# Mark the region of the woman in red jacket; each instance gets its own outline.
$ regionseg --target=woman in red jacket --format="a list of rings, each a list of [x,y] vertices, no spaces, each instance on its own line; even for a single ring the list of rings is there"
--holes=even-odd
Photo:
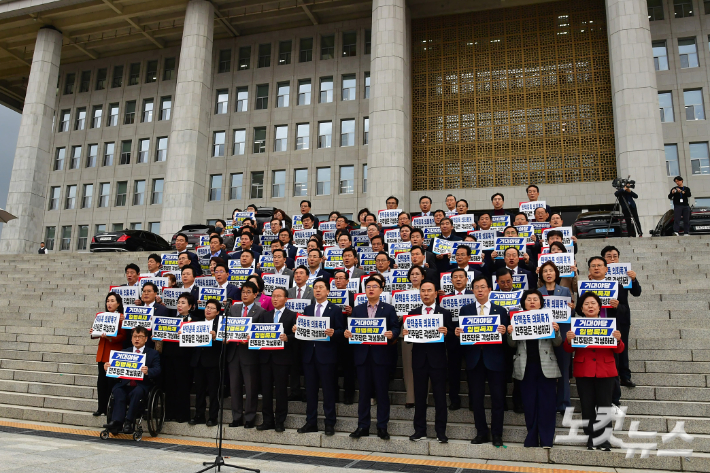
[[[123,349],[123,344],[127,332],[119,327],[118,335],[114,337],[109,337],[104,334],[100,337],[97,351],[96,360],[98,364],[97,395],[98,393],[98,408],[92,415],[97,417],[106,414],[107,406],[111,391],[115,383],[114,379],[106,377],[106,372],[104,369],[104,364],[109,361],[111,350],[120,351]],[[121,296],[111,291],[106,297],[105,302],[105,312],[116,312],[123,314],[124,310]],[[121,324],[123,319],[123,315],[121,316]]]
[[[615,362],[614,353],[621,353],[624,349],[620,331],[616,330],[611,334],[617,341],[617,347],[601,348],[574,348],[570,345],[575,337],[574,331],[570,330],[564,343],[563,347],[566,352],[575,353],[573,361],[573,372],[577,386],[581,404],[582,418],[590,422],[583,430],[588,436],[587,448],[593,450],[593,439],[603,434],[604,428],[593,431],[593,426],[596,421],[597,409],[603,407],[611,408],[612,394],[616,378],[618,375]],[[592,292],[585,292],[579,299],[577,303],[577,312],[584,317],[599,318],[602,304],[600,298]],[[600,450],[610,451],[611,444],[607,440],[596,447]]]

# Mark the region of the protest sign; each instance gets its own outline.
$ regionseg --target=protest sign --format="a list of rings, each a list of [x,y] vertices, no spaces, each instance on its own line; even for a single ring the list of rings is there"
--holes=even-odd
[[[433,243],[431,250],[435,255],[449,255],[453,253],[453,249],[455,242],[441,238],[434,238]]]
[[[195,285],[198,287],[207,287],[216,288],[219,286],[216,280],[213,276],[199,276],[195,278]]]
[[[626,273],[631,270],[631,263],[609,263],[607,266],[607,272],[604,280],[610,281],[614,281],[618,282],[619,287],[622,287],[626,289],[631,289],[632,285],[632,281],[631,277]]]
[[[455,262],[455,256],[457,251],[459,247],[463,246],[467,246],[471,249],[471,253],[470,257],[469,264],[474,264],[479,265],[484,263],[483,247],[481,243],[468,241],[458,241],[454,242],[453,249],[450,260],[453,265]]]
[[[153,317],[152,324],[152,341],[177,342],[179,341],[179,337],[178,333],[183,322],[182,317]]]
[[[337,306],[341,307],[347,305],[348,305],[349,296],[349,292],[347,289],[341,290],[336,289],[330,291],[327,300]]]
[[[526,238],[520,237],[496,237],[495,242],[495,247],[494,249],[497,253],[496,259],[504,259],[504,255],[506,250],[510,248],[516,248],[520,254],[520,258],[523,259],[523,256],[526,252]]]
[[[459,314],[462,307],[466,305],[473,304],[477,301],[474,294],[464,294],[462,295],[455,295],[443,296],[440,301],[441,307],[448,310],[452,313],[452,319],[455,323],[459,321]]]
[[[124,304],[131,303],[135,301],[140,298],[141,288],[137,286],[111,286],[109,292],[113,292],[117,294],[121,297]]]
[[[433,239],[441,236],[441,231],[439,227],[426,227],[422,229],[424,236],[424,243],[426,247],[431,247]]]
[[[495,250],[495,240],[497,236],[497,232],[494,230],[479,230],[477,231],[469,231],[467,235],[472,235],[476,240],[476,241],[482,245],[482,250]]]
[[[303,230],[299,230],[294,232],[293,237],[293,242],[292,242],[294,246],[302,248],[306,248],[309,239],[312,235],[317,234],[317,229],[305,229]]]
[[[575,337],[570,345],[574,348],[601,348],[614,347],[618,345],[618,341],[611,335],[616,329],[616,318],[603,318],[573,317],[571,329],[574,333]]]
[[[388,276],[386,282],[386,290],[390,292],[398,290],[407,290],[411,289],[412,285],[408,278],[408,270],[399,269],[397,270],[393,270]]]
[[[515,227],[518,232],[519,237],[525,238],[526,246],[534,245],[535,242],[533,241],[532,237],[535,233],[533,225],[520,225]]]
[[[453,224],[453,231],[457,233],[465,233],[469,231],[473,230],[475,221],[474,214],[463,214],[461,215],[457,215],[450,217]]]
[[[494,344],[502,344],[502,335],[497,331],[500,324],[500,315],[472,316],[467,315],[459,317],[459,325],[462,331],[459,337],[461,345]]]
[[[330,317],[321,317],[298,315],[296,324],[297,330],[295,336],[297,339],[307,341],[330,341],[330,336],[326,335],[325,331],[330,328]]]
[[[405,270],[409,270],[412,265],[411,252],[405,252],[403,253],[401,252],[396,255],[395,259],[395,263],[398,269]]]
[[[572,313],[572,309],[569,305],[571,302],[571,297],[555,296],[544,296],[544,308],[551,310],[553,321],[558,323],[570,323]]]
[[[154,284],[160,289],[165,287],[169,287],[169,279],[166,277],[143,277],[139,279],[139,283],[141,288],[147,283],[150,282]]]
[[[244,342],[248,340],[251,323],[251,317],[243,317],[221,316],[220,315],[215,340],[220,341],[224,341],[225,339],[229,342]]]
[[[292,224],[291,226],[292,230],[296,231],[304,229],[303,228],[302,219],[302,215],[298,214],[300,215],[293,215],[292,218]]]
[[[490,292],[489,296],[489,300],[493,303],[510,311],[513,310],[520,310],[520,300],[523,294],[524,290],[515,290],[510,292],[494,291]]]
[[[330,231],[336,231],[336,222],[334,221],[324,221],[319,223],[318,229],[323,232]]]
[[[363,235],[357,235],[351,236],[352,238],[353,246],[356,247],[366,247],[370,245],[370,240],[366,233]]]
[[[411,311],[418,307],[422,304],[419,290],[401,290],[392,292],[392,304],[394,306],[398,316],[402,316],[406,315]]]
[[[266,272],[273,271],[274,265],[273,261],[273,257],[270,253],[269,255],[261,255],[259,258],[259,268]]]
[[[433,216],[418,216],[412,218],[412,227],[414,228],[435,227],[435,220]]]
[[[229,283],[239,288],[240,288],[250,275],[254,272],[254,268],[230,268],[229,273]]]
[[[387,244],[396,243],[401,242],[401,238],[399,229],[397,228],[395,229],[388,229],[384,230],[384,242]]]
[[[552,254],[540,254],[538,260],[538,267],[541,267],[546,261],[552,261],[560,272],[560,277],[574,277],[575,273],[572,269],[574,265],[574,254],[566,253],[554,253]],[[539,277],[543,277],[541,273]]]
[[[244,225],[244,220],[248,219],[253,220],[255,219],[255,212],[235,212],[233,216],[233,228],[238,228]]]
[[[532,202],[519,202],[519,211],[526,214],[528,220],[534,220],[535,217],[534,214],[535,209],[539,207],[546,207],[546,201],[536,201]]]
[[[529,288],[528,280],[527,275],[523,274],[517,274],[512,277],[513,281],[512,288],[513,291],[528,290]],[[496,279],[495,275],[492,276],[493,288],[494,291],[499,291],[500,289]]]
[[[365,227],[361,227],[363,228],[353,229],[349,231],[351,237],[358,236],[366,235],[367,233],[367,228]]]
[[[186,292],[190,292],[190,289],[182,288],[163,288],[162,293],[162,301],[166,308],[171,309],[177,309],[177,301],[181,294]]]
[[[492,221],[490,229],[502,232],[508,226],[510,226],[510,215],[494,215],[490,217]]]
[[[160,274],[163,277],[167,277],[168,274],[172,274],[175,278],[178,283],[182,283],[181,273],[180,269],[176,271],[161,271]]]
[[[404,327],[409,333],[403,337],[405,342],[418,343],[440,343],[444,342],[444,334],[438,331],[439,327],[443,327],[443,314],[431,314],[429,315],[413,315],[407,316],[404,320]]]
[[[168,271],[179,271],[180,269],[178,261],[178,253],[163,253],[161,256],[162,269]]]
[[[121,328],[130,330],[138,326],[142,326],[149,330],[151,329],[151,319],[154,314],[154,308],[152,307],[131,305],[124,305],[124,313],[125,317]]]
[[[282,288],[287,290],[289,288],[290,276],[286,275],[280,275],[265,273],[261,276],[264,283],[264,289],[263,293],[269,296],[272,294],[274,289],[278,288]]]
[[[391,258],[396,259],[396,256],[400,254],[410,252],[412,247],[411,242],[395,242],[388,245],[388,253]]]
[[[383,227],[396,227],[398,224],[398,217],[401,212],[402,214],[402,209],[387,209],[385,210],[379,210],[377,217],[378,223]]]
[[[205,247],[209,248],[209,235],[199,235],[199,237],[197,245],[196,249],[200,249],[198,247]]]
[[[364,293],[355,294],[354,301],[354,305],[352,306],[357,306],[368,302],[367,295]],[[392,303],[392,296],[390,292],[382,292],[379,298],[382,302],[390,304]]]
[[[145,352],[139,354],[135,353],[111,350],[109,362],[109,367],[106,373],[106,377],[131,380],[143,380],[144,376],[141,370],[145,365],[146,357]]]
[[[571,243],[570,245],[564,245],[564,247],[566,251],[566,253],[573,254],[574,254],[574,247]],[[541,253],[539,254],[550,254],[551,252],[551,247],[549,246],[542,246]]]
[[[327,248],[324,253],[325,259],[323,266],[326,269],[334,269],[343,267],[343,249],[337,248]]]
[[[554,338],[555,334],[552,326],[553,320],[551,310],[547,309],[535,310],[517,312],[511,315],[511,324],[513,327],[512,340],[533,340]]]
[[[207,347],[212,346],[212,337],[211,333],[213,322],[211,321],[203,321],[201,322],[193,322],[183,324],[180,331],[180,338],[179,347]]]
[[[311,299],[288,299],[286,302],[286,308],[298,314],[302,314],[305,308],[309,305],[311,305]]]
[[[588,281],[578,281],[578,293],[580,297],[587,291],[591,291],[597,294],[601,300],[603,308],[612,308],[610,301],[618,299],[618,282],[614,281]]]
[[[119,328],[120,316],[122,314],[115,312],[101,312],[96,314],[92,327],[91,338],[100,338],[101,335],[105,335],[109,337],[113,337],[117,336]]]
[[[363,252],[359,254],[360,268],[367,273],[371,272],[376,271],[376,257],[378,253],[374,252]]]
[[[349,339],[349,344],[378,345],[387,345],[387,340],[384,334],[386,330],[386,319],[377,317],[373,318],[358,318],[348,317],[348,329],[352,335]]]
[[[336,246],[336,244],[335,231],[327,231],[322,233],[323,239],[323,243],[324,247],[327,247]]]
[[[198,301],[197,301],[199,309],[204,309],[206,303],[210,300],[219,300],[223,306],[227,298],[227,288],[222,288],[200,287],[198,291]]]
[[[541,238],[542,232],[546,229],[550,228],[550,223],[548,222],[537,222],[531,221],[528,225],[532,226],[538,238]]]
[[[558,231],[562,232],[563,236],[563,245],[572,245],[572,227],[557,227],[555,228],[548,228],[542,231],[542,242],[544,246],[549,246],[547,239],[547,237],[550,231]]]
[[[299,266],[304,266],[308,267],[307,258],[307,256],[297,256],[296,260],[295,261],[295,266],[296,268]]]
[[[284,341],[280,339],[280,335],[283,334],[283,324],[279,323],[256,323],[251,325],[251,330],[248,345],[248,349],[253,350],[284,350]]]
[[[270,248],[273,241],[277,240],[278,236],[271,234],[272,235],[263,234],[259,236],[259,242],[260,244],[263,248],[265,253],[271,253],[271,249]]]

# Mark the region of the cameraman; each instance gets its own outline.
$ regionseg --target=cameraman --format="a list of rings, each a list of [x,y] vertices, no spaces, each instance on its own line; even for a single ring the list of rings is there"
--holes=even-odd
[[[627,232],[630,237],[636,237],[636,228],[638,224],[639,236],[640,238],[642,236],[642,232],[636,206],[634,199],[638,198],[637,194],[631,190],[631,182],[627,181],[624,181],[624,187],[617,190],[614,195],[618,198],[622,212],[626,221]]]
[[[691,196],[691,192],[690,188],[683,185],[683,180],[682,176],[676,176],[674,179],[676,186],[672,188],[668,196],[668,198],[673,200],[674,214],[674,222],[673,227],[675,236],[679,236],[681,217],[683,221],[683,228],[685,236],[688,236],[690,232],[690,206],[689,199]]]

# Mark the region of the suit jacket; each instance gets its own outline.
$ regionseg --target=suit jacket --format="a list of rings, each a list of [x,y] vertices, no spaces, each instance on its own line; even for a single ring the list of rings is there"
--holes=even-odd
[[[541,368],[546,378],[557,378],[561,376],[556,356],[552,347],[557,347],[563,342],[559,331],[555,331],[555,335],[554,339],[545,339],[537,340],[539,352]],[[515,379],[522,380],[525,374],[527,359],[527,340],[514,341],[511,336],[506,338],[509,346],[516,349],[516,353],[513,358],[513,376]]]
[[[189,251],[186,251],[190,259],[190,265],[194,270],[194,275],[197,276],[202,276],[203,274],[201,266],[199,260],[198,256],[194,253]]]
[[[450,261],[447,254],[441,259],[436,258],[435,254],[435,262],[436,268],[439,273],[446,272],[450,265]],[[454,242],[455,241],[461,241],[464,239],[452,232],[448,238],[440,237],[441,239]]]
[[[504,346],[506,343],[507,334],[503,334],[503,344],[479,345],[461,345],[466,361],[467,370],[473,369],[478,363],[481,357],[486,368],[492,371],[505,371],[505,351]],[[491,303],[491,307],[489,315],[500,315],[500,324],[506,326],[510,325],[510,319],[507,310],[495,304]],[[476,302],[463,306],[460,311],[459,317],[470,315],[478,315],[477,307],[477,303]]]
[[[355,278],[360,279],[362,275],[363,276],[367,274],[366,272],[361,269],[357,267],[354,267],[350,269],[350,274],[349,278]],[[348,270],[345,268],[344,268],[344,269]]]
[[[239,260],[241,256],[242,252],[242,250],[235,250],[235,251],[231,253],[228,257],[230,259],[234,259]],[[254,259],[257,263],[259,260],[260,255],[261,257],[261,252],[257,251],[255,247],[256,246],[252,246],[251,250],[254,255]]]
[[[161,373],[160,354],[154,349],[144,345],[143,349],[146,356],[144,365],[148,367],[148,373],[144,375],[144,379],[134,381],[139,385],[145,386],[149,390],[153,385]],[[118,383],[120,386],[124,386],[130,383],[132,380],[120,379]],[[136,350],[132,346],[121,351],[125,352],[132,353]]]
[[[288,276],[289,278],[288,288],[289,287],[293,286],[293,270],[289,269],[287,265],[285,265],[282,275]],[[262,275],[265,274],[274,274],[276,269],[272,268],[267,268],[262,270]]]
[[[216,257],[222,258],[225,262],[225,263],[228,262],[229,258],[229,256],[225,250],[220,250],[217,255]],[[212,254],[210,252],[209,256],[209,259],[213,258]]]
[[[315,302],[315,298],[313,292],[312,286],[306,286],[304,290],[301,295],[301,299],[310,299],[312,304],[316,303]],[[288,299],[297,299],[297,295],[298,287],[293,287],[288,289]]]
[[[287,253],[287,257],[295,261],[298,248],[293,245],[294,244],[289,243],[287,247],[283,248],[285,249]]]
[[[97,350],[96,361],[98,362],[105,363],[109,361],[111,351],[122,351],[124,342],[129,331],[119,327],[118,334],[114,337],[99,338],[99,342]]]
[[[469,273],[471,270],[474,274],[474,277],[476,277],[484,275],[482,271],[479,270],[478,265],[472,265],[470,264],[468,269]],[[453,264],[449,266],[448,272],[451,272],[458,268],[458,264]]]
[[[284,350],[259,350],[259,360],[261,364],[266,364],[273,363],[279,365],[292,365],[294,362],[297,339],[296,341],[295,336],[292,330],[294,325],[296,324],[297,314],[289,309],[284,308],[280,316],[279,323],[283,324],[284,333],[288,339],[284,344]],[[262,314],[259,323],[274,323],[275,309]]]
[[[447,370],[447,357],[446,342],[456,339],[455,330],[457,324],[452,321],[452,315],[450,311],[441,307],[438,303],[436,303],[433,315],[442,313],[444,325],[448,330],[444,343],[414,343],[412,349],[412,368],[419,369],[428,366],[435,369]],[[421,315],[423,311],[423,306],[410,311],[408,315]]]
[[[237,357],[243,363],[247,365],[254,365],[259,364],[258,350],[248,350],[248,343],[228,343],[227,354],[227,362],[236,361]],[[255,303],[254,302],[251,308],[247,315],[252,318],[252,323],[261,323],[261,317],[265,312],[262,308]],[[239,302],[232,305],[229,316],[234,317],[241,317],[243,312],[243,302]]]
[[[392,363],[392,359],[388,345],[394,344],[399,337],[400,331],[400,323],[395,310],[394,306],[380,301],[375,314],[375,318],[382,318],[386,319],[386,331],[392,331],[392,338],[387,341],[387,345],[374,345],[354,344],[353,347],[355,366],[360,366],[366,363],[370,353],[375,364],[380,365],[388,365]],[[353,318],[369,318],[367,309],[368,303],[364,303],[354,307],[351,316]]]
[[[563,344],[563,349],[569,353],[574,353],[573,364],[573,374],[575,378],[584,377],[594,377],[601,378],[614,377],[618,376],[614,355],[614,353],[622,353],[624,349],[624,343],[620,339],[617,346],[612,348],[573,348],[566,339]]]
[[[196,347],[192,348],[192,352],[191,365],[193,368],[202,367],[210,368],[219,366],[219,362],[222,346],[222,342],[214,340],[211,347]],[[218,331],[218,316],[213,321],[212,330],[216,332]]]
[[[319,268],[316,272],[317,278],[326,278],[329,282],[329,278],[332,278],[332,273],[323,268]]]
[[[334,334],[330,337],[330,341],[300,341],[303,362],[308,363],[315,362],[321,364],[333,364],[337,363],[337,344],[339,340],[343,338],[344,328],[342,322],[342,312],[340,308],[328,301],[326,307],[320,317],[330,317],[330,328],[334,329]],[[306,307],[304,311],[304,316],[315,316],[315,303]]]

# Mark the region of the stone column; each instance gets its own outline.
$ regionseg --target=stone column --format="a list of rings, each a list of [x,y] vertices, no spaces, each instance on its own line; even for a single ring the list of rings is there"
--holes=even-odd
[[[205,198],[206,174],[206,162],[209,144],[209,125],[211,104],[212,61],[214,14],[214,6],[206,0],[191,0],[188,4],[186,13],[182,40],[168,153],[168,163],[165,180],[165,189],[161,222],[161,232],[163,237],[169,240],[184,224],[203,223],[203,210]]]
[[[617,156],[618,176],[626,178],[629,174],[637,183],[635,191],[639,196],[636,202],[643,232],[648,236],[660,217],[669,207],[667,196],[667,182],[662,130],[658,110],[658,96],[646,0],[606,0],[606,12],[609,42],[615,136]]]
[[[372,10],[372,40],[371,73],[372,82],[369,113],[370,123],[370,133],[368,149],[368,181],[367,198],[368,208],[374,212],[385,208],[386,197],[393,195],[400,199],[400,208],[410,210],[409,195],[411,188],[411,121],[410,22],[405,0],[374,0]]]
[[[44,237],[43,221],[46,202],[47,183],[51,165],[51,152],[52,126],[57,99],[56,94],[62,44],[62,34],[54,28],[45,27],[39,30],[36,41],[27,88],[9,188],[6,210],[18,218],[4,225],[0,242],[0,253],[13,254],[36,251]]]

